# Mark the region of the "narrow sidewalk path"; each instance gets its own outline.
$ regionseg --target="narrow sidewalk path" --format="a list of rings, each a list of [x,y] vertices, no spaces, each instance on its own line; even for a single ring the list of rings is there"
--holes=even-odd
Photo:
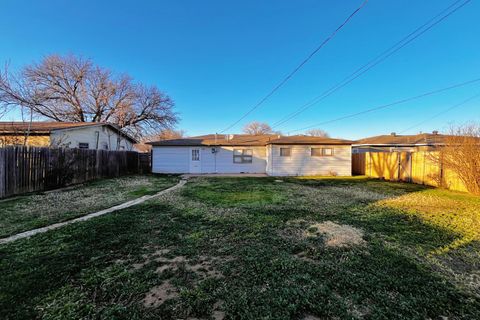
[[[0,245],[12,242],[23,238],[27,238],[37,234],[60,228],[64,226],[79,222],[84,221],[116,211],[136,205],[170,192],[182,187],[188,180],[182,177],[182,179],[175,185],[171,187],[161,191],[153,195],[149,195],[138,198],[113,207],[109,208],[93,213],[89,214],[70,220],[35,229],[27,231],[4,238],[0,238]]]

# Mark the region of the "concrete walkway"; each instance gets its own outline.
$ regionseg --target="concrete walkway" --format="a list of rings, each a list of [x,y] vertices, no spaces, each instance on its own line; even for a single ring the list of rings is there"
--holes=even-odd
[[[24,232],[5,238],[0,239],[0,244],[4,244],[12,242],[23,238],[27,238],[37,234],[60,228],[64,226],[83,221],[86,221],[99,216],[136,205],[170,192],[182,187],[187,181],[187,179],[183,178],[176,185],[152,195],[148,195],[124,203],[116,206],[93,213],[77,218],[63,222],[50,225],[45,227],[39,228]]]

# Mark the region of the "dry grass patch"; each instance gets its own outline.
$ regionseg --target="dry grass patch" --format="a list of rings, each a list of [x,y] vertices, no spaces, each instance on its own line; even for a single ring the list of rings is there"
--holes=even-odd
[[[325,246],[336,248],[344,247],[342,248],[363,245],[367,242],[363,239],[364,233],[362,230],[348,225],[338,224],[331,221],[313,223],[302,219],[298,219],[287,222],[287,227],[279,231],[280,236],[286,239],[291,239],[297,241],[306,240],[304,239],[321,237],[324,239]],[[298,258],[305,258],[302,254]]]
[[[348,225],[340,225],[330,221],[327,221],[322,223],[317,223],[310,225],[306,232],[307,237],[323,236],[325,239],[325,245],[328,247],[348,247],[361,245],[365,244],[365,240],[363,238],[364,232],[361,230]]]

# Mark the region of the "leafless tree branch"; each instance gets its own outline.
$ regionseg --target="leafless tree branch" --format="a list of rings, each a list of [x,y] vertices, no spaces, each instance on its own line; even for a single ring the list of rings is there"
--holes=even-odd
[[[13,107],[18,108],[22,107],[30,109],[34,114],[57,121],[66,122],[106,122],[115,124],[126,131],[139,137],[173,127],[178,121],[178,115],[173,111],[174,105],[173,101],[155,86],[149,87],[133,82],[132,78],[127,75],[115,75],[110,71],[94,64],[91,60],[71,55],[64,56],[56,55],[49,55],[39,62],[25,67],[16,74],[10,73],[6,64],[4,71],[0,73],[0,112]]]
[[[280,132],[277,132],[273,131],[271,127],[266,123],[255,121],[249,123],[244,126],[243,131],[246,134],[256,135],[263,134],[280,134]]]

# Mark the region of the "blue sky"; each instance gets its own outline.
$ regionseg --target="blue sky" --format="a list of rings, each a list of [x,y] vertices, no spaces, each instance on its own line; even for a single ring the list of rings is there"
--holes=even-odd
[[[114,71],[128,73],[140,82],[156,85],[174,99],[181,119],[178,126],[190,135],[219,132],[237,119],[265,95],[300,62],[360,4],[362,0],[322,1],[316,0],[222,1],[218,0],[152,1],[85,1],[49,0],[39,1],[3,0],[0,4],[0,62],[9,61],[14,69],[38,60],[51,53],[72,53],[91,58],[97,63]],[[460,82],[480,77],[480,24],[478,17],[480,2],[474,0],[403,49],[361,77],[278,129],[286,132],[351,113]],[[325,90],[451,4],[454,0],[418,1],[370,0],[357,16],[275,95],[230,132],[239,132],[245,123],[254,120],[274,123]],[[401,131],[479,92],[479,83],[409,103],[327,125],[322,128],[335,137],[354,138]],[[446,130],[450,125],[480,120],[480,98],[409,131]],[[14,119],[16,115],[11,113],[7,120]]]

